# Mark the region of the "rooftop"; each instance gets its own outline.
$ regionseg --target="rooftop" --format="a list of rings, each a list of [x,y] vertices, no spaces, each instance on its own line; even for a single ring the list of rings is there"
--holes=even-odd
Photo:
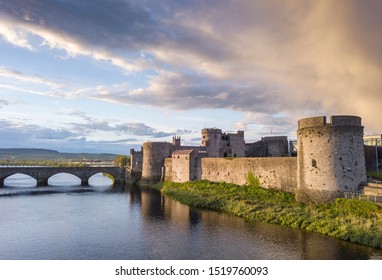
[[[193,150],[192,149],[190,150],[177,150],[173,152],[173,155],[190,155],[188,154],[192,153]]]

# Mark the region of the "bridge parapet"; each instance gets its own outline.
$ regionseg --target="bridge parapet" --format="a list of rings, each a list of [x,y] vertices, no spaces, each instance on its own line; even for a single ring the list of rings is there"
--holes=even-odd
[[[48,179],[54,175],[61,173],[66,173],[74,175],[81,179],[81,185],[88,185],[88,181],[90,177],[98,173],[106,173],[112,175],[115,183],[125,183],[125,169],[118,167],[0,167],[0,187],[4,187],[4,180],[10,176],[18,173],[28,175],[37,180],[37,186],[46,186],[48,183]]]

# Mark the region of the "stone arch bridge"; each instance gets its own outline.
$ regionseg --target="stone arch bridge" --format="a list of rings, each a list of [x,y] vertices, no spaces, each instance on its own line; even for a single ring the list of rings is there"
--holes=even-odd
[[[81,185],[84,186],[88,185],[88,181],[90,177],[98,173],[106,173],[114,177],[114,183],[125,183],[125,169],[118,167],[17,167],[0,167],[0,188],[4,186],[4,180],[10,176],[18,173],[28,175],[37,180],[37,187],[42,186],[47,186],[49,178],[56,174],[62,173],[66,173],[74,175],[81,179]]]

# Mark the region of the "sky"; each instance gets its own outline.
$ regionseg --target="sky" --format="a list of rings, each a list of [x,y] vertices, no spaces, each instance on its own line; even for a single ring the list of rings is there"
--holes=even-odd
[[[333,1],[283,0],[192,0],[188,1],[124,0],[51,0],[47,1],[27,0],[0,0],[0,148],[46,148],[66,152],[84,152],[128,154],[131,147],[137,149],[146,141],[171,141],[173,135],[180,135],[185,145],[201,145],[200,130],[205,127],[216,127],[228,132],[245,131],[245,140],[250,143],[265,136],[286,135],[292,140],[296,138],[297,120],[313,116],[356,115],[361,117],[366,134],[381,134],[382,58],[381,12],[382,0],[339,0]]]

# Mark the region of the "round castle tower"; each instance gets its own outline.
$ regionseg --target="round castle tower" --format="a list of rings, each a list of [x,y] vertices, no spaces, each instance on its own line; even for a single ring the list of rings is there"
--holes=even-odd
[[[162,174],[162,168],[164,165],[164,159],[171,157],[171,153],[176,149],[171,143],[161,142],[145,142],[143,145],[143,152],[142,175],[142,182],[157,182],[161,180]]]
[[[364,151],[363,136],[363,128],[360,117],[352,116],[332,116],[329,123],[326,122],[326,117],[321,116],[302,119],[298,121],[298,129],[297,133],[298,139],[298,165],[297,169],[298,183],[297,198],[302,201],[307,200],[319,202],[328,200],[340,196],[341,192],[350,191],[358,191],[359,186],[366,182],[366,175]]]

